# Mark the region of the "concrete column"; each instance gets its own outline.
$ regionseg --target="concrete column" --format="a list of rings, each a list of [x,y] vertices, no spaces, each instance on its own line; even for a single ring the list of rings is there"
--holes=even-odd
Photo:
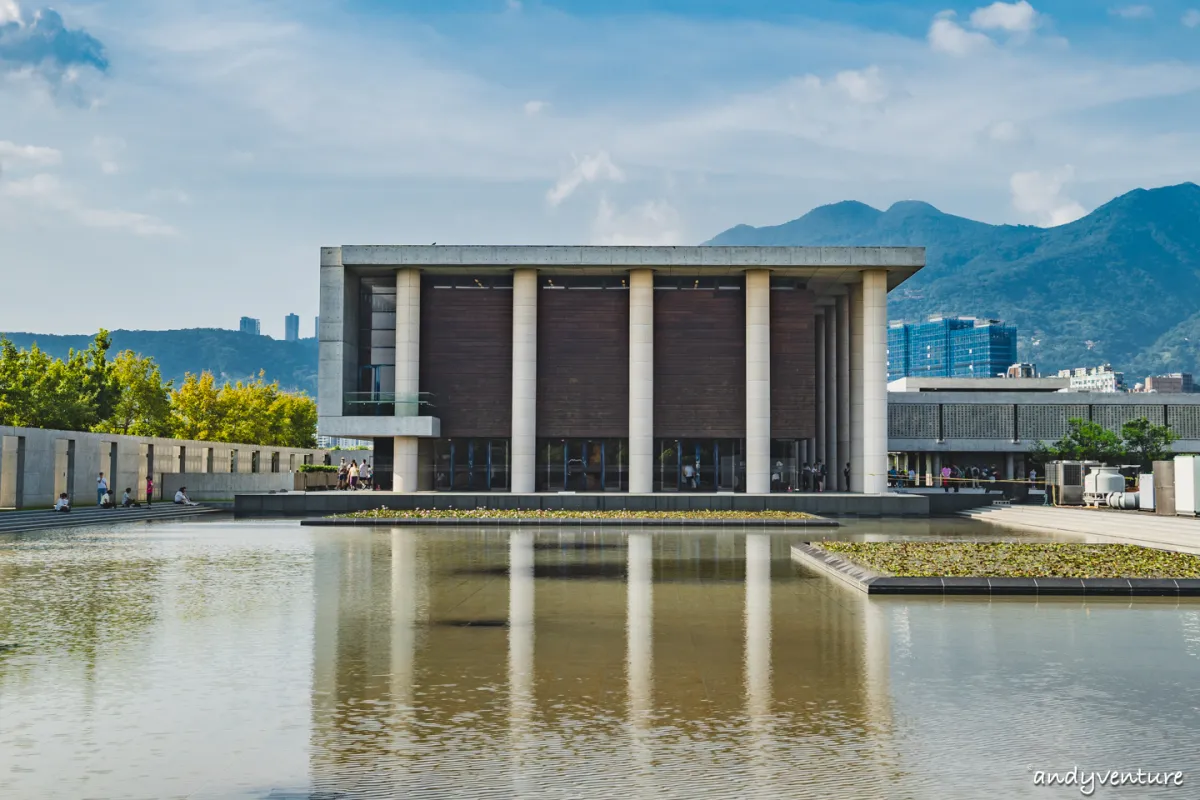
[[[886,460],[888,449],[887,431],[886,356],[887,314],[887,269],[871,269],[863,271],[863,460],[864,492],[871,494],[886,493]]]
[[[745,273],[746,316],[746,466],[747,493],[754,494],[770,492],[770,281],[770,270],[750,270]]]
[[[841,490],[842,473],[838,443],[838,412],[840,405],[837,393],[837,382],[838,318],[836,306],[828,306],[824,317],[825,329],[824,343],[825,347],[825,447],[828,476],[827,490]]]
[[[836,368],[837,374],[838,420],[837,433],[839,458],[840,462],[838,466],[839,486],[843,491],[849,491],[850,487],[842,476],[844,464],[851,461],[850,432],[850,361],[849,357],[850,337],[849,300],[847,295],[837,297],[838,327]]]
[[[395,383],[394,387],[395,397],[394,415],[398,417],[418,416],[420,329],[420,270],[411,268],[396,271]],[[393,492],[416,492],[418,487],[418,439],[414,437],[393,437]]]
[[[513,289],[513,372],[512,395],[512,437],[511,448],[512,458],[511,491],[515,493],[530,493],[534,491],[536,434],[537,332],[538,282],[537,271],[533,269],[519,269],[514,272]]]
[[[819,309],[815,319],[816,377],[816,425],[815,446],[813,456],[813,463],[824,460],[826,452],[825,443],[826,416],[825,393],[826,378],[825,309]]]
[[[849,353],[849,368],[850,436],[851,492],[864,492],[863,407],[863,317],[864,313],[862,287],[856,284],[850,287],[849,303],[851,335]]]
[[[631,270],[629,280],[630,328],[629,377],[629,492],[634,493],[651,493],[653,484],[654,321],[653,270]]]
[[[1006,453],[1005,458],[1005,478],[1010,481],[1016,479],[1015,468],[1015,457],[1013,453]]]

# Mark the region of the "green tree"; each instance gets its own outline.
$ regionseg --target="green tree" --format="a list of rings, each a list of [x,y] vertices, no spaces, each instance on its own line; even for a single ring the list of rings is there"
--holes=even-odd
[[[182,386],[171,391],[171,435],[181,439],[209,441],[222,441],[216,438],[220,430],[223,415],[220,408],[220,390],[216,387],[214,376],[209,371],[199,375],[187,374]]]
[[[255,381],[231,383],[227,382],[218,389],[211,373],[206,372],[199,376],[188,375],[183,385],[171,394],[173,429],[178,438],[266,445],[304,447],[315,446],[317,414],[316,403],[306,395],[281,391],[277,382],[267,383],[261,372]]]
[[[1171,454],[1170,446],[1179,438],[1168,426],[1154,424],[1144,417],[1124,423],[1121,434],[1128,457],[1144,469],[1150,467],[1154,461],[1163,460]]]
[[[1038,443],[1028,451],[1030,460],[1044,465],[1048,461],[1060,460],[1097,461],[1110,464],[1120,463],[1125,457],[1125,446],[1120,436],[1099,424],[1078,418],[1070,418],[1068,422],[1068,433],[1052,445]]]
[[[94,429],[101,432],[147,436],[169,436],[172,429],[171,394],[172,382],[163,383],[159,367],[152,358],[139,356],[131,351],[127,350],[117,355],[112,364],[110,370],[117,387],[117,395],[112,414]]]
[[[111,414],[119,391],[107,361],[107,353],[112,343],[107,331],[101,330],[85,351],[70,350],[66,359],[54,359],[34,345],[28,351],[18,350],[8,340],[0,340],[0,421],[12,425],[67,430],[89,430]]]

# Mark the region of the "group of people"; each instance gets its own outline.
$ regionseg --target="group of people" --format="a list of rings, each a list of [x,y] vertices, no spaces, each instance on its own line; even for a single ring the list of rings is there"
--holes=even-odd
[[[337,474],[337,490],[350,490],[371,489],[373,473],[370,463],[364,459],[360,467],[356,459],[347,464],[343,456]]]
[[[799,478],[800,483],[799,491],[806,492],[822,492],[830,490],[828,466],[822,461],[818,459],[814,464],[804,463],[800,469]],[[842,471],[844,480],[847,487],[849,486],[851,471],[851,463],[846,463]],[[777,462],[776,471],[782,480],[782,462]],[[780,487],[788,491],[794,491],[795,487],[788,485]],[[772,488],[775,489],[775,475],[772,475]]]
[[[1004,490],[998,484],[1000,477],[999,469],[995,465],[981,467],[975,465],[964,467],[951,463],[934,472],[933,479],[935,487],[941,487],[947,494],[951,491],[958,492],[964,486],[975,489],[983,488],[985,493]],[[918,475],[913,467],[906,470],[893,467],[888,470],[888,486],[899,488],[914,487],[918,485]],[[1036,471],[1031,470],[1031,482],[1035,479]]]
[[[125,488],[121,500],[117,501],[103,472],[99,472],[96,485],[97,491],[97,506],[104,509],[141,507],[141,503],[135,498],[131,487]],[[53,510],[59,513],[68,513],[72,510],[69,496],[66,492],[61,492],[56,500]],[[186,487],[180,487],[175,494],[173,502],[178,505],[194,506],[199,504],[194,502],[187,496]],[[146,506],[151,508],[155,489],[155,483],[152,476],[146,476]]]

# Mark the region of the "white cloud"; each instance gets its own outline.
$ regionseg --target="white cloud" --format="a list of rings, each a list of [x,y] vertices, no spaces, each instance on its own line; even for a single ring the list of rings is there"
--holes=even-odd
[[[1020,0],[1014,3],[995,2],[988,6],[976,9],[970,16],[970,22],[973,27],[980,30],[1001,30],[1011,33],[1028,33],[1038,25],[1039,20],[1037,12],[1027,0]]]
[[[965,30],[955,21],[953,12],[942,12],[933,21],[927,35],[927,39],[931,48],[935,51],[957,56],[964,56],[991,45],[991,40],[984,34]]]
[[[16,0],[0,0],[0,25],[13,22],[23,26],[23,19],[21,10]]]
[[[54,148],[29,145],[18,145],[10,141],[0,140],[0,166],[4,166],[16,161],[41,166],[51,166],[60,164],[62,160],[62,153]]]
[[[1064,187],[1074,176],[1074,169],[1069,165],[1051,173],[1044,173],[1037,171],[1020,172],[1012,175],[1010,181],[1013,206],[1019,212],[1036,219],[1037,224],[1047,227],[1055,227],[1075,221],[1088,213],[1080,204],[1063,194]]]
[[[1183,25],[1189,28],[1193,28],[1200,27],[1200,9],[1189,9],[1184,14],[1181,20]]]
[[[525,103],[523,107],[526,115],[531,116],[536,116],[546,109],[549,105],[549,103],[541,100],[530,100]]]
[[[671,246],[683,244],[684,240],[679,213],[670,203],[662,199],[645,202],[623,212],[614,206],[602,195],[593,224],[591,243],[595,245],[612,245]]]
[[[624,173],[614,164],[606,151],[601,151],[593,155],[577,160],[574,166],[566,175],[562,176],[553,188],[547,192],[547,200],[553,206],[557,206],[567,199],[583,184],[604,181],[620,182],[624,180]]]
[[[40,173],[27,179],[0,183],[0,207],[4,199],[19,200],[24,208],[34,207],[66,216],[87,227],[93,228],[122,230],[140,236],[160,236],[173,235],[177,232],[173,227],[149,215],[116,209],[96,209],[84,204],[53,175]]]
[[[506,10],[510,12],[520,12],[523,8],[523,3],[519,0],[506,0]]]
[[[1116,16],[1126,19],[1150,19],[1154,17],[1154,9],[1150,6],[1142,4],[1136,4],[1112,9],[1111,13]]]
[[[840,72],[835,76],[835,83],[854,101],[867,104],[876,103],[886,98],[887,94],[887,89],[880,75],[880,71],[876,65],[863,70],[851,70]]]

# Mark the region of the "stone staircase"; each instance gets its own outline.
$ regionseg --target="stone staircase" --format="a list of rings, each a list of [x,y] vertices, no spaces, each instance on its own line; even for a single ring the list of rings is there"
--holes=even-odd
[[[62,513],[49,510],[29,510],[0,512],[0,533],[21,533],[44,530],[119,524],[159,520],[187,519],[220,513],[223,509],[203,505],[191,506],[180,506],[167,502],[156,504],[150,507],[104,509],[94,506],[74,507],[70,513]]]
[[[1152,513],[1114,510],[1017,505],[991,507],[962,511],[959,515],[1009,528],[1045,533],[1064,534],[1086,537],[1088,541],[1125,543],[1189,553],[1200,554],[1200,518],[1158,516]]]

